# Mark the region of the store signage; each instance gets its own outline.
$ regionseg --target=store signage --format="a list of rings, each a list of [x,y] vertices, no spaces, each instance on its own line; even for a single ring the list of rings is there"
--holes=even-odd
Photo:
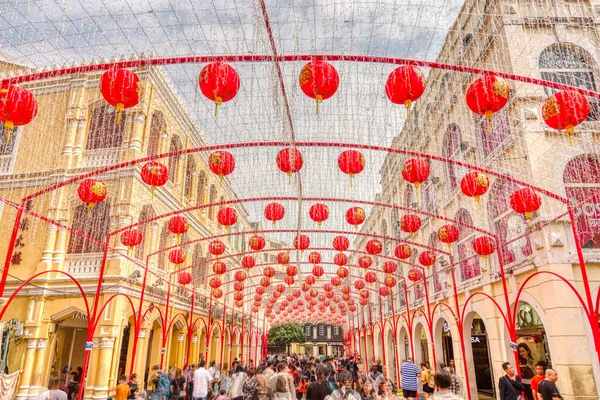
[[[517,343],[513,342],[510,342],[510,349],[514,352],[518,351],[517,350]]]
[[[450,327],[448,323],[446,322],[448,321],[444,321],[443,328],[443,332],[448,333],[446,332],[450,332]]]
[[[85,345],[85,351],[91,351],[93,347],[93,342],[86,342]]]
[[[163,347],[162,349],[161,347],[161,354],[165,354],[166,350],[167,349]]]
[[[472,345],[474,343],[482,343],[481,341],[481,337],[479,336],[473,336],[471,337],[471,341]]]

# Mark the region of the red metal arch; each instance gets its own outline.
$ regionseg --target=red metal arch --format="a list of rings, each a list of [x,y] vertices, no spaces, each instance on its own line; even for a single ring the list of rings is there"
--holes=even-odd
[[[491,296],[483,292],[473,292],[467,299],[463,305],[460,317],[461,324],[465,325],[464,324],[464,318],[466,314],[466,308],[470,301],[477,295],[481,295],[487,298],[492,301],[492,302],[496,307],[500,313],[504,321],[506,327],[510,330],[510,325],[508,321],[507,316],[495,299]]]
[[[97,316],[101,316],[104,311],[111,301],[115,298],[119,296],[125,297],[131,308],[134,322],[134,331],[138,332],[137,329],[139,322],[136,316],[136,310],[131,299],[129,295],[122,293],[116,293],[106,300],[102,306],[99,310]],[[99,317],[93,324],[93,331],[95,331],[100,320]]]
[[[431,312],[432,316],[434,315],[437,308],[440,307],[441,310],[442,306],[445,306],[447,310],[449,310],[452,316],[456,319],[458,319],[457,315],[456,314],[448,304],[441,302],[437,302],[439,303],[436,303]]]

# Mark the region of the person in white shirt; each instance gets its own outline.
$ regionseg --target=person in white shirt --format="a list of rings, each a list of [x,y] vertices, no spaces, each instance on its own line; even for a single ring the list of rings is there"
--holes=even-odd
[[[38,400],[68,400],[67,394],[63,391],[58,389],[59,383],[58,378],[51,378],[49,385],[49,390],[42,393],[38,396]]]
[[[193,400],[206,400],[208,396],[208,390],[212,381],[211,375],[205,368],[205,361],[201,360],[199,364],[199,369],[196,370],[193,377],[194,385],[193,393],[192,394]]]

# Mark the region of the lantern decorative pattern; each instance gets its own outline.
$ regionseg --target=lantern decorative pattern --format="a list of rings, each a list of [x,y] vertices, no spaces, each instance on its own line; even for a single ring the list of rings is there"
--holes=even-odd
[[[170,262],[177,265],[181,264],[185,262],[185,253],[180,249],[173,249],[168,253],[168,257]]]
[[[386,261],[383,266],[383,272],[387,274],[394,274],[397,270],[397,266],[395,262],[390,261]]]
[[[323,267],[319,265],[315,265],[312,269],[312,274],[317,278],[318,278],[324,275],[324,271]]]
[[[377,277],[375,273],[373,272],[367,272],[365,275],[364,279],[367,283],[372,284],[376,282],[377,281]]]
[[[211,241],[208,247],[209,252],[214,256],[217,257],[225,252],[226,248],[225,244],[216,238],[215,240]]]
[[[489,188],[489,179],[486,174],[476,171],[471,171],[464,176],[461,180],[461,190],[466,196],[470,197],[474,197],[477,202],[481,196],[486,193]]]
[[[374,239],[367,241],[366,247],[366,251],[370,254],[375,257],[382,252],[383,248],[381,241]]]
[[[220,261],[218,261],[213,264],[212,269],[215,274],[220,275],[226,273],[227,269],[227,267],[225,263]]]
[[[309,285],[311,285],[315,284],[316,280],[315,276],[311,275],[307,275],[305,278],[305,283]]]
[[[131,228],[129,230],[122,232],[120,236],[120,240],[122,244],[130,249],[142,243],[143,237],[143,233],[136,229]]]
[[[532,213],[538,211],[541,206],[541,199],[534,190],[528,187],[527,187],[516,190],[511,196],[510,199],[510,204],[514,211],[520,214],[524,214],[527,220],[531,219]]]
[[[270,285],[270,278],[265,276],[263,276],[260,280],[260,285],[263,287],[269,287]]]
[[[155,188],[165,185],[169,178],[168,170],[166,166],[156,161],[152,161],[145,164],[144,165],[141,170],[141,178],[144,183],[151,186],[152,193],[154,193]]]
[[[481,256],[486,257],[494,253],[496,248],[495,241],[490,237],[486,236],[482,236],[477,238],[473,242],[473,248],[476,253]]]
[[[142,90],[142,86],[138,76],[129,70],[117,68],[112,68],[105,72],[100,79],[100,90],[105,100],[110,104],[116,108],[117,114],[117,119],[116,123],[120,124],[121,113],[124,109],[136,106],[139,102],[139,96]]]
[[[366,256],[362,256],[358,259],[358,263],[361,268],[366,269],[370,268],[372,265],[372,261],[371,257],[364,255]]]
[[[247,275],[245,271],[239,270],[234,274],[234,279],[239,282],[243,282],[247,277]]]
[[[301,152],[295,148],[283,148],[278,154],[276,158],[276,162],[279,169],[290,177],[292,174],[300,171],[303,165],[303,160]]]
[[[310,244],[310,240],[308,236],[304,235],[300,235],[296,236],[293,242],[294,246],[297,250],[299,250],[303,251],[309,248]]]
[[[340,251],[340,252],[345,251],[349,248],[350,242],[348,238],[344,236],[336,236],[333,240],[332,244],[334,249]]]
[[[237,221],[238,216],[236,210],[230,207],[225,207],[218,211],[217,216],[217,220],[221,225],[225,226],[228,231],[229,227],[235,224]]]
[[[316,100],[316,114],[319,114],[319,104],[324,100],[328,99],[334,95],[338,88],[339,84],[339,77],[337,71],[333,65],[323,60],[315,60],[306,64],[302,69],[299,76],[299,82],[301,90],[309,97]]]
[[[457,227],[452,225],[444,225],[438,229],[437,234],[440,241],[447,244],[450,248],[452,243],[456,242],[459,238],[459,231]]]
[[[319,230],[321,228],[321,224],[328,219],[329,215],[329,211],[328,207],[324,204],[320,203],[316,203],[310,207],[309,212],[309,217],[315,222],[317,222]]]
[[[339,155],[338,160],[338,165],[341,171],[346,174],[350,176],[352,184],[352,179],[354,175],[358,174],[363,171],[366,163],[363,155],[360,151],[354,150],[346,150]]]
[[[384,286],[383,286],[379,288],[379,295],[382,297],[387,297],[390,293],[388,287]]]
[[[216,289],[220,288],[221,284],[221,280],[217,277],[212,277],[209,282],[209,286],[214,289]]]
[[[337,287],[337,286],[341,285],[342,282],[340,277],[339,276],[335,276],[331,278],[331,283],[332,285]]]
[[[354,286],[356,290],[362,290],[365,286],[364,282],[362,280],[358,279],[354,281]]]
[[[88,216],[90,216],[93,209],[95,205],[103,201],[106,197],[107,193],[105,184],[102,181],[89,178],[81,182],[78,188],[78,195],[81,200],[88,205]]]
[[[6,142],[10,142],[12,129],[16,126],[21,126],[30,123],[37,114],[38,108],[37,102],[33,94],[29,91],[23,88],[11,85],[4,85],[0,90],[0,119],[3,123],[7,133]]]
[[[308,257],[309,262],[312,264],[316,264],[320,263],[322,259],[320,253],[316,252],[311,252]]]
[[[395,69],[388,77],[385,87],[385,92],[389,100],[395,104],[403,104],[407,110],[407,120],[410,119],[410,110],[413,102],[419,99],[424,92],[426,85],[426,80],[419,68],[407,65],[403,65]]]
[[[285,214],[285,210],[284,206],[279,203],[273,202],[266,206],[264,211],[264,215],[266,219],[272,222],[273,226],[279,221],[283,219]]]
[[[397,282],[395,278],[391,276],[387,276],[384,280],[383,284],[389,288],[392,288],[396,286]]]
[[[288,253],[284,252],[280,252],[277,256],[277,262],[281,265],[285,265],[289,263],[290,258]]]
[[[266,243],[265,239],[261,236],[255,235],[249,239],[249,246],[252,250],[256,251],[260,251],[261,250],[265,247]]]
[[[429,177],[430,173],[430,169],[429,165],[426,161],[419,159],[412,158],[405,161],[402,172],[402,175],[405,181],[414,185],[417,194],[418,196],[418,189],[421,183],[423,183]]]
[[[574,128],[587,119],[590,111],[590,105],[586,97],[582,94],[573,90],[564,90],[553,95],[546,100],[542,108],[542,117],[546,124],[551,128],[558,130],[564,129],[569,138],[570,144],[572,147],[572,136],[574,132]]]
[[[422,279],[423,278],[423,274],[421,270],[417,268],[413,268],[409,270],[408,275],[408,279],[414,282],[416,282]]]
[[[212,297],[216,299],[218,299],[222,297],[223,295],[223,290],[217,287],[212,290]]]
[[[476,114],[484,115],[488,122],[488,132],[491,132],[491,126],[494,113],[498,112],[507,104],[510,94],[510,89],[507,82],[502,78],[492,75],[488,75],[474,81],[467,90],[466,95],[466,103],[470,110]]]
[[[240,79],[236,70],[230,65],[226,63],[217,61],[204,66],[199,75],[199,87],[204,96],[211,100],[215,103],[215,116],[216,118],[218,108],[223,102],[227,102],[233,99],[236,95],[240,86]]]
[[[347,264],[348,259],[346,255],[342,253],[337,253],[339,254],[335,254],[333,260],[334,263],[339,266],[343,266]]]
[[[344,279],[349,276],[349,271],[347,268],[341,267],[337,270],[337,276],[343,279]]]
[[[421,252],[419,256],[419,260],[420,264],[428,268],[435,263],[436,259],[436,256],[434,252],[430,251],[423,251],[425,252]]]
[[[411,247],[407,244],[404,243],[397,245],[394,251],[396,257],[402,260],[404,260],[410,258],[412,252]]]
[[[230,174],[234,171],[235,167],[235,159],[233,155],[229,152],[225,151],[217,151],[210,154],[208,161],[209,167],[213,173],[219,176],[221,184],[224,177]]]
[[[401,230],[405,232],[410,234],[411,236],[418,231],[421,226],[421,221],[420,217],[414,214],[408,214],[403,216],[400,220],[400,226]]]
[[[269,266],[268,266],[263,269],[263,276],[269,278],[271,278],[275,276],[276,272],[274,268]]]
[[[182,216],[173,216],[168,222],[167,226],[170,232],[177,235],[178,241],[181,235],[187,232],[189,228],[189,224],[186,218]]]
[[[178,274],[178,282],[179,284],[184,286],[190,284],[192,280],[192,277],[190,273],[186,272],[182,272]]]
[[[356,230],[358,229],[358,225],[362,224],[365,220],[366,216],[366,214],[363,208],[359,207],[352,207],[347,210],[347,211],[345,216],[346,220],[349,224],[354,226]]]
[[[292,265],[288,265],[286,268],[286,275],[294,277],[295,276],[298,274],[298,269],[296,266]]]
[[[242,267],[246,269],[246,270],[250,270],[252,268],[256,265],[255,258],[252,256],[247,255],[242,258],[241,263]]]

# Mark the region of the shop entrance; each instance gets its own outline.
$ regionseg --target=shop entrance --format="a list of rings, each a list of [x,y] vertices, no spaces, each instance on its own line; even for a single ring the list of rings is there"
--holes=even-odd
[[[471,343],[473,359],[473,365],[475,373],[478,394],[479,393],[490,396],[495,396],[495,390],[493,382],[492,370],[490,366],[489,348],[486,328],[484,323],[480,316],[476,314],[473,320],[471,331]]]

